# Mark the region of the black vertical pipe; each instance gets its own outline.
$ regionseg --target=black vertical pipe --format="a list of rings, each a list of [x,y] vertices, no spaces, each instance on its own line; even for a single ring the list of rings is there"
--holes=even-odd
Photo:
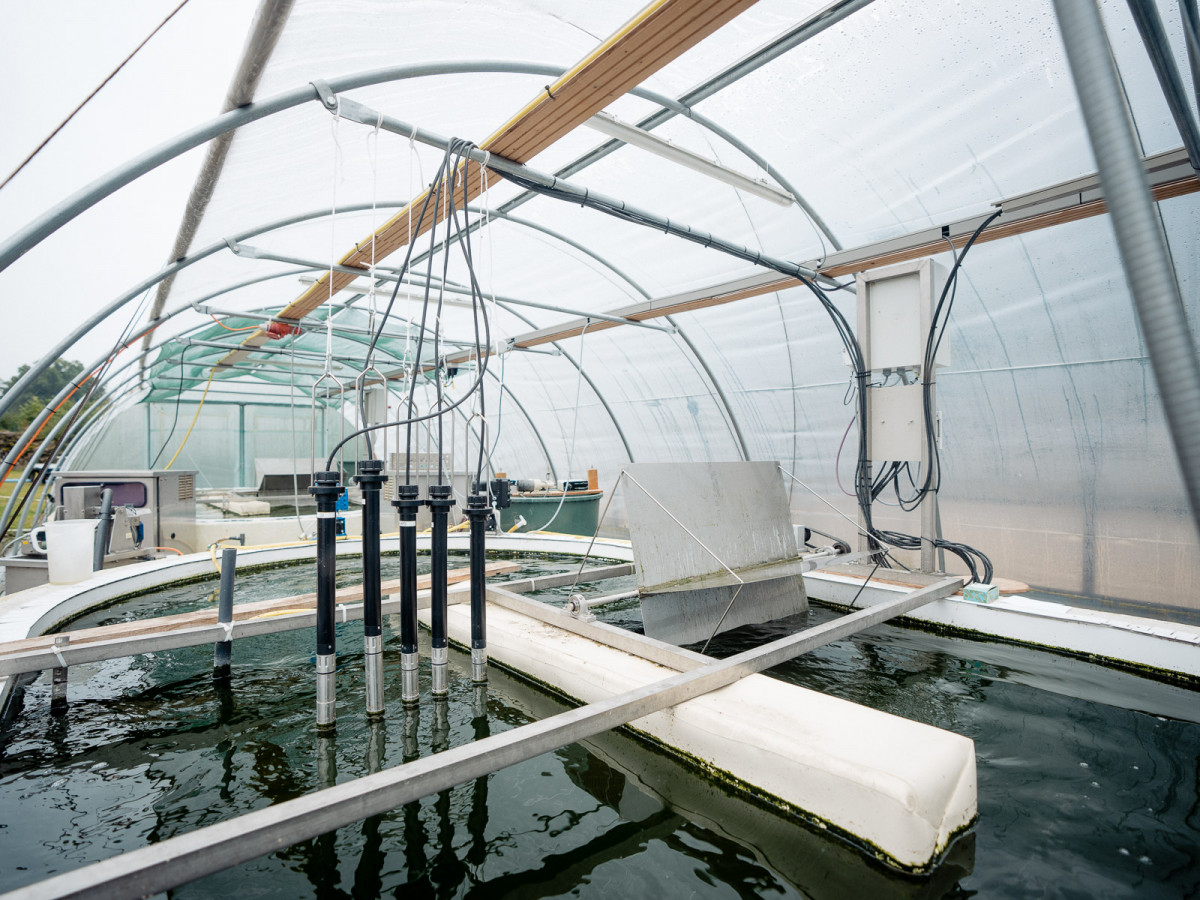
[[[382,484],[388,480],[388,476],[382,473],[383,461],[374,459],[359,461],[358,472],[354,479],[361,489],[364,503],[363,507],[362,526],[364,605],[363,611],[364,633],[368,637],[382,635],[381,577],[380,571],[380,492]]]
[[[415,704],[419,700],[418,683],[418,636],[417,599],[416,522],[418,512],[423,503],[418,497],[419,489],[415,484],[397,485],[397,495],[391,504],[396,508],[399,519],[400,574],[401,590],[401,635],[402,703]]]
[[[428,502],[432,515],[431,552],[431,639],[432,693],[436,696],[448,695],[448,649],[447,626],[448,589],[447,578],[448,566],[447,531],[449,510],[455,503],[450,485],[430,485]]]
[[[368,716],[376,716],[384,713],[382,663],[382,616],[380,562],[380,489],[388,477],[382,473],[383,465],[381,459],[360,460],[355,478],[362,492],[363,500],[362,531],[364,608],[364,662],[366,689],[366,712]]]
[[[336,544],[335,521],[337,500],[344,490],[340,485],[337,472],[317,472],[309,492],[317,499],[317,595],[316,620],[317,688],[317,728],[333,728],[335,721],[334,671],[336,663],[335,603],[336,585]]]
[[[220,586],[218,602],[218,624],[229,625],[233,622],[233,590],[236,571],[237,547],[225,547],[222,551],[222,559],[220,577]],[[228,680],[231,675],[231,654],[232,644],[230,639],[216,642],[214,650],[213,680],[218,681]]]
[[[473,494],[468,497],[465,513],[470,522],[470,589],[472,681],[478,684],[487,680],[486,624],[486,557],[485,536],[487,523],[493,513],[486,494]]]

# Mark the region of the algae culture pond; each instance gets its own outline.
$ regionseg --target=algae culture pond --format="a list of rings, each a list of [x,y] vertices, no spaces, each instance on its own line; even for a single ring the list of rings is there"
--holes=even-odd
[[[932,876],[917,880],[890,873],[845,843],[746,798],[621,732],[573,745],[171,891],[171,897],[770,897],[853,898],[870,897],[1200,897],[1200,694],[1032,649],[951,639],[885,624],[774,669],[775,677],[968,736],[976,742],[980,819]],[[312,635],[306,629],[237,641],[232,682],[226,689],[211,682],[212,648],[195,648],[71,668],[69,712],[51,716],[48,672],[31,683],[0,731],[0,892],[256,809],[514,727],[565,709],[565,702],[494,668],[486,692],[469,683],[469,658],[452,651],[451,696],[444,702],[425,701],[414,711],[400,706],[397,634],[388,632],[388,716],[372,724],[363,717],[361,625],[339,625],[339,719],[335,737],[318,737],[313,725]],[[165,588],[87,615],[69,626],[76,628],[194,609],[210,602],[215,582]],[[238,575],[239,603],[311,590],[311,564]],[[837,615],[815,605],[804,617],[723,634],[710,650],[721,656]],[[637,601],[603,607],[604,621],[639,629]],[[510,578],[570,569],[570,558],[536,557]],[[626,578],[588,586],[600,594],[631,586]],[[384,557],[384,578],[395,576],[396,557]],[[465,555],[452,554],[451,567],[467,565]],[[339,578],[354,582],[353,564]]]

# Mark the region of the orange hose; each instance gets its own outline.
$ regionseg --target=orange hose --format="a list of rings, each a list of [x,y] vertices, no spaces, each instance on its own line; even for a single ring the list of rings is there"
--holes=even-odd
[[[157,551],[167,551],[175,553],[182,556],[183,552],[175,548],[167,547],[155,547],[154,550]]]
[[[258,330],[260,326],[255,325],[240,327],[235,327],[227,326],[214,315],[210,313],[210,316],[220,327],[230,331],[237,332],[251,330]]]
[[[80,387],[94,376],[94,371],[76,385],[54,408],[51,413],[42,423],[26,443],[0,478],[0,485],[3,485],[15,467],[17,461],[26,448],[32,445],[45,427],[62,406],[69,400]]]
[[[155,323],[132,337],[95,369],[77,384],[54,408],[52,412],[18,453],[13,462],[0,477],[0,487],[4,484],[14,468],[17,460],[24,453],[26,448],[32,445],[46,425],[58,411],[74,394],[82,385],[94,377],[101,371],[117,356],[135,342],[157,327]]]

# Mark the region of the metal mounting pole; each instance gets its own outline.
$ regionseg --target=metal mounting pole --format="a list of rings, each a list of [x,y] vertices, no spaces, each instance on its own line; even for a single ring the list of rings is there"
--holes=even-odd
[[[382,716],[385,710],[383,691],[382,646],[382,608],[380,562],[380,489],[389,477],[383,473],[383,460],[369,459],[359,461],[358,473],[354,478],[362,490],[364,504],[362,522],[364,629],[364,659],[366,690],[366,712],[368,716]]]
[[[1200,525],[1200,363],[1162,228],[1154,208],[1134,133],[1122,100],[1099,10],[1092,0],[1055,0],[1054,4],[1075,85],[1097,163],[1105,201],[1110,212],[1119,251],[1141,327],[1195,521]]]
[[[218,603],[218,623],[228,627],[233,622],[233,588],[236,571],[237,547],[225,547],[222,551],[220,578],[220,589]],[[228,681],[231,676],[231,662],[232,640],[228,639],[216,643],[214,647],[213,681]]]
[[[54,667],[52,674],[52,681],[51,714],[55,716],[65,715],[67,708],[68,667],[64,666]],[[59,654],[68,646],[70,638],[68,634],[55,636],[54,647]]]
[[[449,510],[455,505],[451,485],[430,485],[428,502],[432,515],[431,554],[431,634],[432,693],[435,698],[448,695],[448,649],[447,626],[448,589],[447,576],[447,530]]]
[[[318,730],[329,730],[335,727],[336,714],[335,691],[336,648],[335,617],[336,587],[336,503],[343,490],[336,472],[325,471],[316,473],[313,486],[308,489],[317,502],[317,594],[316,617],[316,660],[317,682],[316,721]]]
[[[485,573],[486,557],[485,536],[487,523],[491,516],[492,510],[486,494],[473,494],[468,497],[465,513],[470,522],[470,596],[471,618],[471,680],[477,684],[487,682],[486,601],[486,577]]]
[[[104,488],[101,493],[101,502],[99,514],[99,523],[94,537],[93,552],[93,571],[99,571],[103,569],[105,557],[107,553],[112,529],[112,516],[113,492],[111,488]]]
[[[397,486],[397,497],[392,502],[398,513],[400,561],[401,603],[401,654],[402,702],[406,705],[416,704],[419,699],[419,687],[418,674],[419,661],[417,627],[416,521],[418,512],[423,503],[418,497],[419,489],[417,485],[409,484]]]

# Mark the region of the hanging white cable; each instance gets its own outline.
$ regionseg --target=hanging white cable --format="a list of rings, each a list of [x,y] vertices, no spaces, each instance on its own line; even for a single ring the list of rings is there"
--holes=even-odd
[[[569,445],[567,463],[567,481],[569,482],[573,468],[573,460],[579,415],[581,390],[583,378],[584,340],[587,329],[590,325],[590,318],[585,323],[580,334],[580,347],[578,365],[577,386],[571,440]],[[536,530],[545,531],[554,522],[564,505],[567,492],[564,482],[559,503],[554,514],[548,522]]]
[[[298,476],[295,453],[295,441],[297,432],[295,414],[295,350],[296,336],[292,335],[289,345],[290,365],[290,385],[289,400],[291,427],[291,461],[293,472],[293,496],[295,516],[299,532],[298,533],[300,540],[305,538],[303,523],[300,512],[299,499]]]
[[[491,159],[489,152],[481,168],[484,228],[482,232],[485,236],[491,306],[490,320],[495,328],[498,321],[497,313],[498,307],[495,290],[494,263],[494,242],[491,238],[490,223],[490,198],[487,162]],[[493,472],[492,457],[497,449],[502,425],[502,412],[505,383],[505,360],[507,355],[498,351],[499,339],[494,341],[496,346],[487,348],[489,355],[495,348],[500,358],[500,375],[495,417],[495,435],[487,455],[487,468]]]
[[[339,139],[340,109],[340,97],[339,95],[331,126],[334,145],[334,154],[332,196],[330,223],[330,260],[326,322],[326,371],[331,372],[333,350],[332,323],[334,290],[333,285],[336,261],[336,222],[338,181],[341,170],[341,148]]]
[[[332,197],[330,223],[330,267],[328,277],[329,291],[326,312],[326,354],[323,374],[312,385],[312,423],[310,447],[312,469],[315,476],[317,405],[317,388],[327,380],[337,386],[336,395],[342,404],[345,393],[343,384],[333,373],[333,339],[332,322],[334,307],[333,280],[336,262],[336,229],[337,189],[342,167],[342,150],[339,139],[340,103],[339,97],[331,128],[334,144]],[[345,440],[345,417],[340,407],[338,411],[341,426],[339,448]],[[338,470],[344,466],[344,457],[339,449]],[[326,424],[322,410],[322,425]]]

